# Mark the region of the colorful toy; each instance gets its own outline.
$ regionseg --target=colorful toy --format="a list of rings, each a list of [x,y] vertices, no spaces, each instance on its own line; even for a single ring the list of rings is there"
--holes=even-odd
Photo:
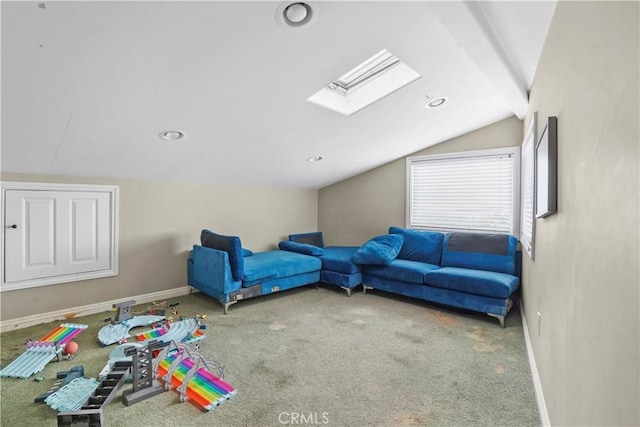
[[[235,388],[223,380],[223,367],[216,362],[208,360],[198,352],[190,349],[184,344],[178,344],[174,342],[171,346],[165,349],[154,362],[154,368],[158,376],[165,384],[165,388],[174,389],[179,392],[181,401],[190,401],[205,411],[209,411],[237,394]],[[211,372],[216,370],[218,377]]]
[[[55,342],[60,345],[64,345],[72,340],[85,329],[89,326],[87,325],[83,325],[64,323],[66,324],[62,324],[37,342]]]
[[[129,330],[136,327],[144,326],[160,322],[166,318],[162,316],[144,315],[142,316],[135,316],[120,323],[114,324],[112,323],[104,326],[98,333],[98,341],[104,346],[116,343],[120,343],[130,337]]]
[[[64,323],[46,335],[41,340],[35,341],[30,340],[26,342],[27,350],[12,362],[0,371],[0,377],[8,377],[27,378],[36,373],[42,371],[47,364],[56,357],[61,361],[61,354],[66,346],[80,333],[86,329],[88,325]]]

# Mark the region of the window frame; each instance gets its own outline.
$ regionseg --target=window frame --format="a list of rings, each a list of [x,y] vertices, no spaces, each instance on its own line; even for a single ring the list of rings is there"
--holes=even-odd
[[[522,158],[521,177],[521,217],[520,242],[523,250],[527,253],[531,260],[534,260],[535,246],[536,216],[535,217],[536,195],[536,172],[535,148],[537,141],[537,112],[534,112],[530,123],[522,143],[522,149],[521,154]],[[532,194],[530,204],[526,203],[523,190],[527,184],[525,175],[526,171],[525,164],[529,164],[530,168],[529,178],[532,180],[530,184]],[[527,235],[524,228],[526,216],[531,219],[531,236]]]
[[[412,225],[413,164],[426,161],[459,158],[468,158],[494,156],[502,156],[509,155],[513,160],[513,178],[511,200],[512,209],[511,226],[510,234],[519,237],[520,229],[520,208],[521,204],[520,197],[521,193],[520,180],[521,173],[520,169],[521,159],[520,155],[521,151],[521,146],[510,146],[497,148],[463,151],[450,153],[412,156],[406,158],[406,175],[405,224],[406,228],[442,231],[470,232],[479,233],[491,233],[500,234],[505,232],[497,230],[486,230],[468,229],[449,227],[431,227],[427,225],[421,226]]]

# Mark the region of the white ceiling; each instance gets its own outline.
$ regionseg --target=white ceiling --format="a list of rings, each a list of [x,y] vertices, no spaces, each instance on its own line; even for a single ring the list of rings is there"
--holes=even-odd
[[[277,23],[275,12],[281,1],[113,2],[2,2],[2,124],[1,167],[8,172],[231,183],[312,188],[320,188],[427,147],[514,115],[524,117],[528,94],[556,2],[532,1],[503,2],[343,1],[309,2],[316,7],[317,19],[307,27],[289,28]],[[347,118],[305,100],[313,93],[384,48],[422,75],[420,79]],[[166,142],[157,136],[166,129],[182,130],[187,136],[182,141]],[[450,98],[440,109],[425,109],[426,95]],[[310,164],[305,159],[318,154],[324,160]]]

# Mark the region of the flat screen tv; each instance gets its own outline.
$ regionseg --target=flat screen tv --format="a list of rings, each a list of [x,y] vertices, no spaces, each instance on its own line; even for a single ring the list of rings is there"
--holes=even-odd
[[[535,149],[535,166],[536,188],[536,207],[535,214],[536,218],[543,218],[549,216],[557,211],[557,117],[549,117],[548,122],[537,143]]]

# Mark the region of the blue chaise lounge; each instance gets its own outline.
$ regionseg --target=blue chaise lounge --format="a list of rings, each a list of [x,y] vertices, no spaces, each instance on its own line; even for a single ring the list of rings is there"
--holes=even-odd
[[[319,282],[322,263],[317,257],[281,250],[268,251],[255,253],[243,248],[239,237],[221,235],[205,229],[201,233],[201,245],[194,245],[188,259],[188,281],[189,285],[218,300],[224,307],[224,314],[228,313],[229,306],[241,300],[255,297]]]

